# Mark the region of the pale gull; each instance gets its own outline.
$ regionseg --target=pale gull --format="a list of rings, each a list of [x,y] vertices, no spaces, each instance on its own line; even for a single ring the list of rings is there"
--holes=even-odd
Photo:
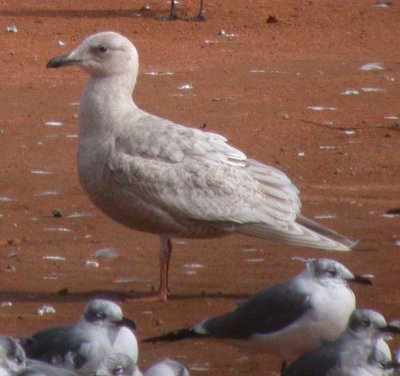
[[[24,340],[23,344],[26,354],[29,358],[40,360],[51,364],[69,369],[81,375],[85,375],[95,372],[99,364],[105,357],[114,352],[123,352],[132,358],[136,363],[138,355],[138,349],[136,337],[132,331],[135,327],[135,323],[131,320],[124,317],[121,309],[116,303],[101,299],[94,299],[87,304],[79,322],[75,325],[50,328],[39,332]]]
[[[390,367],[391,353],[384,339],[387,333],[400,333],[399,327],[388,324],[382,315],[375,311],[364,309],[358,309],[350,316],[348,327],[344,334],[336,340],[324,343],[323,345],[308,352],[300,357],[291,364],[283,374],[283,376],[370,376],[384,376]],[[385,364],[379,365],[380,360]]]
[[[160,286],[154,298],[167,300],[169,263],[172,250],[171,237],[200,238],[214,238],[236,232],[252,236],[271,239],[294,245],[349,252],[354,243],[348,239],[300,215],[300,202],[297,189],[285,174],[275,168],[247,158],[245,154],[229,145],[224,137],[217,134],[183,126],[150,114],[138,108],[132,100],[132,92],[135,86],[139,68],[137,51],[128,39],[114,32],[101,32],[87,38],[75,49],[67,55],[52,58],[46,66],[52,68],[74,65],[89,73],[90,77],[80,101],[78,127],[78,174],[82,186],[94,204],[106,214],[118,222],[134,229],[160,235]]]
[[[228,343],[237,345],[248,352],[270,352],[279,354],[282,360],[282,370],[285,369],[287,359],[290,355],[303,353],[320,344],[321,340],[332,340],[337,338],[345,331],[349,318],[355,307],[355,296],[348,286],[348,282],[359,282],[365,284],[371,284],[371,280],[364,276],[356,276],[344,266],[336,261],[327,259],[318,259],[309,261],[304,271],[290,280],[261,290],[244,302],[240,302],[236,310],[223,315],[206,319],[189,328],[179,330],[157,337],[146,339],[145,342],[162,341],[171,341],[191,338],[212,337],[227,340]]]
[[[100,365],[96,372],[95,376],[189,376],[188,370],[180,363],[171,359],[165,359],[153,365],[143,374],[140,371],[135,363],[123,353],[114,353],[105,359]]]

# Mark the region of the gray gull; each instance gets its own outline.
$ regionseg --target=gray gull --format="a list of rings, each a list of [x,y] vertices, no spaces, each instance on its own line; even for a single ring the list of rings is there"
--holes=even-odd
[[[287,282],[265,288],[254,295],[247,300],[239,303],[237,309],[226,314],[202,320],[192,327],[175,331],[156,337],[146,339],[145,342],[182,340],[188,338],[212,337],[222,339],[231,344],[237,345],[249,353],[270,352],[279,354],[282,359],[282,371],[286,366],[286,362],[289,355],[303,353],[318,345],[324,340],[333,340],[339,337],[346,329],[349,318],[356,306],[355,297],[347,282],[357,282],[365,284],[371,284],[371,280],[364,276],[355,275],[344,266],[336,261],[328,259],[316,259],[308,262],[304,271]]]
[[[292,363],[283,374],[283,376],[368,376],[383,376],[388,368],[391,357],[389,348],[384,340],[387,333],[400,333],[400,329],[396,326],[388,324],[382,315],[376,311],[365,309],[357,309],[351,316],[349,322],[348,327],[344,334],[336,340],[328,342],[304,354]],[[377,362],[384,360],[384,365],[380,367]]]
[[[123,316],[121,308],[116,303],[102,299],[94,299],[87,304],[80,320],[76,325],[54,327],[37,332],[30,337],[24,339],[23,344],[26,354],[30,358],[40,360],[51,364],[69,369],[81,375],[85,375],[93,373],[104,358],[114,352],[123,352],[132,358],[136,363],[138,355],[137,339],[132,331],[136,326],[133,321]]]

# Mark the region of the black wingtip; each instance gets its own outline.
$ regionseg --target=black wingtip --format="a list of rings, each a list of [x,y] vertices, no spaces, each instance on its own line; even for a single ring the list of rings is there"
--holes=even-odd
[[[207,335],[197,333],[193,328],[184,328],[186,329],[182,329],[164,334],[160,336],[152,337],[143,340],[142,342],[147,343],[152,342],[150,343],[163,342],[168,342],[177,341],[185,339],[192,338],[204,337]]]

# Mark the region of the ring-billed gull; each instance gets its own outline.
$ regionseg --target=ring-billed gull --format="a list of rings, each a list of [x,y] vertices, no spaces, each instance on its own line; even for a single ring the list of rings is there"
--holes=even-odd
[[[308,352],[300,357],[291,364],[284,373],[283,376],[349,376],[385,375],[375,364],[371,364],[378,359],[391,359],[390,349],[384,340],[386,333],[400,333],[400,329],[396,326],[388,324],[383,316],[379,313],[375,311],[367,309],[358,309],[350,316],[348,327],[344,334],[336,340],[324,343],[323,345]],[[361,373],[371,371],[376,373]]]
[[[244,302],[240,302],[236,310],[223,315],[206,319],[189,328],[179,330],[157,337],[146,339],[145,342],[179,340],[187,338],[212,337],[227,340],[250,352],[270,352],[279,354],[282,359],[282,371],[285,367],[289,355],[303,353],[316,346],[323,340],[332,340],[337,338],[345,331],[349,318],[355,307],[355,296],[348,286],[348,282],[357,282],[365,284],[372,284],[368,277],[355,275],[344,266],[336,261],[328,259],[309,260],[304,271],[287,282],[265,288]]]
[[[85,39],[80,45],[67,55],[52,58],[46,66],[52,68],[73,65],[81,68],[91,76],[81,98],[79,111],[78,162],[78,173],[81,184],[93,203],[106,214],[118,222],[135,229],[160,235],[160,286],[155,298],[167,300],[168,290],[168,270],[172,246],[171,237],[202,238],[213,238],[236,232],[252,236],[276,240],[295,245],[348,252],[354,243],[343,236],[300,215],[300,202],[297,189],[285,174],[275,168],[247,158],[245,154],[229,145],[224,137],[217,134],[183,126],[150,114],[138,108],[132,98],[139,68],[137,51],[128,39],[116,32],[101,32]]]
[[[69,326],[62,326],[46,329],[36,333],[24,340],[23,346],[28,357],[66,368],[82,375],[86,375],[95,372],[99,364],[105,357],[114,352],[123,352],[132,358],[136,363],[138,355],[137,340],[131,329],[135,329],[135,322],[123,316],[121,308],[116,303],[101,299],[93,299],[86,305],[81,319],[77,324]]]

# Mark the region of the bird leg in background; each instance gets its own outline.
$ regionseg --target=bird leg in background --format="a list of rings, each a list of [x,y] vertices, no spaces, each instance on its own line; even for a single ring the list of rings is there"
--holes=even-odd
[[[177,20],[178,18],[176,13],[175,2],[174,0],[171,0],[171,6],[170,13],[167,19],[170,20]]]
[[[191,21],[204,21],[206,20],[204,16],[204,0],[200,0],[200,5],[199,12],[197,16],[191,19]]]
[[[287,367],[287,361],[285,360],[283,360],[281,364],[281,368],[280,375],[284,375],[283,374]]]
[[[158,293],[161,300],[167,301],[169,290],[168,283],[169,267],[170,259],[172,251],[172,243],[170,238],[161,234],[160,239],[161,244],[160,251],[160,283]]]

